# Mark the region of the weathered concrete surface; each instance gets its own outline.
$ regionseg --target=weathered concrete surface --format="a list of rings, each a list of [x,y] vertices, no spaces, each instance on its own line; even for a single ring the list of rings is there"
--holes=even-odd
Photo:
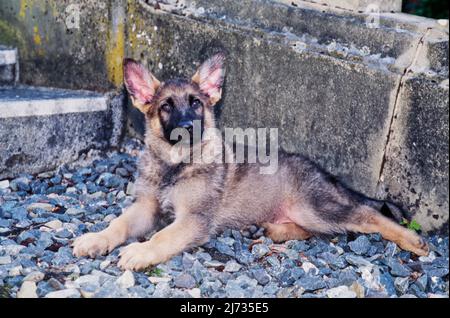
[[[18,80],[19,68],[18,59],[18,55],[17,50],[0,45],[0,85],[14,85]]]
[[[52,111],[52,115],[17,117],[0,118],[0,179],[16,177],[19,173],[36,173],[57,168],[61,164],[68,163],[78,158],[81,154],[86,153],[91,149],[106,149],[117,145],[123,127],[124,115],[121,103],[113,102],[121,96],[106,96],[108,108],[102,111],[94,109],[69,113],[65,110],[60,115]],[[29,93],[19,95],[23,98],[34,96],[27,101],[33,101],[37,104],[52,100],[51,95],[55,96],[53,100],[55,104],[64,103],[65,97],[73,102],[75,97],[79,98],[76,104],[79,105],[84,95],[86,105],[82,107],[85,109],[95,101],[91,93],[48,90],[41,90],[37,92],[33,87]],[[0,106],[8,107],[12,102],[6,97],[6,93],[0,89],[0,95],[6,98],[0,98]],[[96,97],[102,99],[101,94]]]
[[[0,43],[18,48],[20,53],[22,82],[28,85],[106,91],[122,82],[122,65],[124,40],[123,28],[124,24],[124,11],[126,7],[126,0],[101,1],[87,0],[74,1],[68,0],[1,0],[0,5]]]
[[[431,230],[441,229],[448,233],[449,207],[449,101],[448,79],[432,80],[427,78],[414,76],[407,79],[401,90],[401,98],[395,114],[390,138],[386,153],[386,159],[380,180],[380,193],[384,191],[387,197],[397,202],[401,202],[407,210],[416,212],[415,217],[424,228]]]
[[[281,144],[285,150],[306,154],[352,187],[370,196],[391,200],[408,210],[411,216],[422,222],[425,230],[441,229],[448,219],[448,188],[443,181],[449,179],[442,169],[446,166],[445,153],[448,149],[448,134],[427,141],[431,149],[441,149],[438,156],[430,161],[428,172],[416,169],[414,164],[391,155],[395,138],[390,131],[416,129],[413,121],[404,124],[393,122],[394,110],[409,118],[418,118],[411,111],[418,102],[430,107],[434,104],[428,99],[419,100],[419,96],[408,96],[404,89],[400,90],[400,82],[407,84],[405,71],[421,74],[428,72],[445,74],[442,48],[449,44],[443,38],[448,32],[433,20],[389,14],[380,17],[381,28],[367,28],[365,16],[346,12],[338,15],[332,10],[321,12],[308,5],[295,7],[263,1],[215,1],[197,0],[194,6],[167,1],[155,7],[137,1],[130,8],[127,33],[129,38],[128,55],[145,62],[162,81],[174,76],[193,74],[200,61],[219,50],[228,51],[228,74],[223,101],[218,112],[221,125],[229,127],[279,127]],[[383,186],[393,180],[408,180],[421,185],[422,205],[411,205],[416,188],[405,186],[399,190],[380,191]],[[421,124],[421,131],[427,131],[427,125],[437,125],[432,129],[443,130],[448,126],[448,117],[442,116]],[[416,159],[429,157],[425,146],[412,150],[411,145],[403,139],[400,143],[402,152],[418,152]],[[448,110],[448,98],[436,91],[431,91],[443,111]],[[427,221],[429,212],[423,207],[425,203],[433,207],[433,213],[439,215],[439,220]],[[143,128],[141,116],[134,109],[131,124]],[[436,182],[430,176],[434,173],[440,174],[442,186],[428,187]],[[402,175],[405,171],[414,174],[414,178]],[[395,164],[403,164],[403,170],[395,169]],[[421,91],[427,90],[427,84],[419,85]],[[400,101],[408,106],[399,107]]]
[[[448,234],[449,204],[449,96],[448,64],[448,34],[441,30],[429,29],[424,35],[416,50],[415,57],[403,76],[394,108],[394,113],[382,168],[380,174],[378,195],[403,204],[404,208],[411,211],[417,211],[415,217],[427,230],[434,230],[441,229]]]

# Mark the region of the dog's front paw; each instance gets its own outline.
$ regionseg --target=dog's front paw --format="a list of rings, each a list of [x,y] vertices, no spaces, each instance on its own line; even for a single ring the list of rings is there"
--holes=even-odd
[[[73,252],[74,256],[78,257],[87,256],[93,258],[98,255],[103,255],[110,252],[110,243],[107,237],[98,233],[88,233],[76,239],[72,245],[73,247]]]
[[[120,260],[118,263],[119,267],[124,270],[131,270],[136,271],[144,269],[152,265],[158,264],[159,262],[156,256],[152,251],[148,244],[144,243],[133,243],[122,249],[120,256]]]

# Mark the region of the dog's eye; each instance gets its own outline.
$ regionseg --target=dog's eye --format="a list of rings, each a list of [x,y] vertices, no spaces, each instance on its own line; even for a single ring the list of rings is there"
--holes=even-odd
[[[191,106],[193,109],[197,109],[201,107],[202,105],[201,101],[198,99],[194,98],[191,103]]]
[[[172,110],[172,106],[170,104],[166,103],[162,105],[161,108],[164,111],[170,113]]]

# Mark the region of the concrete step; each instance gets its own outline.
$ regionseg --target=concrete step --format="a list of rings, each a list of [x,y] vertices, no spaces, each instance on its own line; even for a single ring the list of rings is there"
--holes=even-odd
[[[282,43],[298,51],[307,51],[343,60],[378,67],[387,67],[390,71],[402,74],[414,58],[415,48],[426,34],[425,44],[430,48],[430,53],[440,57],[447,52],[445,45],[448,45],[448,25],[441,25],[437,20],[418,17],[399,13],[394,15],[388,11],[398,11],[402,1],[380,1],[375,5],[381,12],[361,14],[357,12],[371,3],[370,1],[343,0],[337,1],[319,0],[303,1],[281,0],[263,1],[251,0],[231,1],[224,4],[222,0],[198,0],[187,5],[176,0],[150,0],[146,2],[161,9],[153,12],[169,12],[173,14],[201,20],[227,27],[232,26],[243,29],[257,37],[274,42]],[[348,7],[354,7],[355,11],[341,10]],[[334,6],[326,5],[328,2],[336,4]]]
[[[0,85],[12,85],[18,82],[19,77],[18,68],[18,54],[16,49],[6,47],[0,45]]]
[[[121,126],[114,125],[114,116],[121,116],[116,110],[120,109],[120,103],[114,103],[114,99],[110,96],[87,91],[76,91],[57,89],[20,86],[0,88],[0,179],[16,177],[19,173],[37,173],[53,169],[64,163],[76,160],[81,154],[86,153],[91,149],[106,149],[110,146],[117,127],[121,132]],[[113,109],[115,104],[117,109]]]

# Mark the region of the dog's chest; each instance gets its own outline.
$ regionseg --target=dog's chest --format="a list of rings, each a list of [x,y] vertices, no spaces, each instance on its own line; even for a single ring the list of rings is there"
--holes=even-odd
[[[175,189],[180,181],[184,179],[183,174],[184,169],[185,171],[185,164],[180,164],[176,166],[164,167],[161,169],[161,173],[158,192],[158,201],[159,199],[161,209],[163,213],[174,213],[174,208],[173,204]]]

